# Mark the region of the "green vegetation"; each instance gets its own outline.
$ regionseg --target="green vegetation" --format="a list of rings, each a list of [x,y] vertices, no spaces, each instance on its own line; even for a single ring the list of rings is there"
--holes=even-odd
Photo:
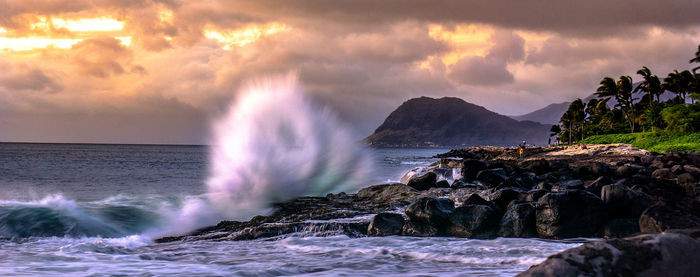
[[[586,138],[579,143],[588,144],[600,144],[623,143],[630,144],[638,148],[656,152],[674,151],[689,152],[687,151],[696,152],[700,151],[700,132],[679,135],[667,133],[659,133],[649,132],[647,133],[610,134],[606,135],[597,135]]]
[[[643,80],[636,85],[631,76],[623,75],[618,78],[604,77],[595,93],[596,97],[585,104],[580,98],[573,101],[560,120],[560,124],[551,128],[551,136],[555,136],[560,142],[577,143],[628,143],[640,148],[659,152],[671,150],[682,151],[700,151],[700,78],[699,67],[681,71],[675,70],[662,79],[654,75],[648,67],[644,66],[636,72]],[[672,99],[663,102],[659,99],[665,90],[677,95]],[[694,58],[689,63],[700,63],[700,44]],[[607,105],[611,100],[614,104],[612,108]]]

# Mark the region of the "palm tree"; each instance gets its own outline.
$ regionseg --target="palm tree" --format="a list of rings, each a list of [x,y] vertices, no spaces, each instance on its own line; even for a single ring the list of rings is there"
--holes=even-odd
[[[688,62],[690,63],[700,63],[700,45],[698,45],[698,49],[695,54],[695,57]],[[699,68],[700,70],[700,66],[699,66],[692,69],[693,73],[695,73]]]
[[[571,144],[573,139],[573,132],[577,129],[581,131],[581,139],[583,139],[583,127],[585,120],[586,115],[585,112],[585,106],[581,99],[577,99],[571,103],[566,111],[560,120],[564,129],[568,132],[569,138],[569,144]]]
[[[605,77],[600,83],[600,85],[595,93],[597,97],[604,99],[604,101],[608,101],[609,99],[614,97],[617,102],[615,106],[620,108],[626,117],[630,127],[631,132],[634,132],[635,120],[635,115],[633,103],[634,99],[632,94],[633,80],[631,76],[620,76],[620,79],[616,82],[612,77]]]
[[[653,105],[653,99],[655,95],[657,98],[657,103],[659,97],[663,92],[660,80],[657,76],[652,74],[649,69],[645,65],[641,69],[636,72],[643,77],[644,81],[641,82],[634,90],[635,94],[640,91],[647,93],[649,100],[649,104],[651,108]]]
[[[694,77],[690,71],[686,70],[679,72],[675,69],[674,72],[669,73],[667,77],[664,80],[663,87],[667,90],[671,91],[677,94],[682,103],[685,103],[686,98],[686,94],[690,91],[690,87],[693,81]]]

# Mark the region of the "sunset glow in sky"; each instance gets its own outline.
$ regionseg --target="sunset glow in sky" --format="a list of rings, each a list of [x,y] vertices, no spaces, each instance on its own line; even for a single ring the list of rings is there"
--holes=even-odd
[[[393,109],[409,98],[421,96],[456,96],[503,114],[523,114],[550,104],[592,94],[603,76],[632,75],[645,64],[656,74],[691,68],[688,62],[700,42],[699,1],[652,1],[446,1],[439,5],[427,5],[421,1],[348,1],[280,0],[242,1],[177,1],[44,0],[40,1],[0,0],[0,141],[164,143],[207,143],[210,119],[220,114],[242,85],[251,79],[297,71],[302,86],[318,104],[331,107],[356,131],[358,139],[371,133]]]

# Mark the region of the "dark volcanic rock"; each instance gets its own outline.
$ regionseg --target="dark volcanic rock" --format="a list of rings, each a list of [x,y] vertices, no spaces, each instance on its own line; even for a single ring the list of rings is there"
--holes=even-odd
[[[370,236],[383,236],[398,235],[402,233],[403,226],[405,221],[402,215],[398,214],[390,213],[379,213],[373,217],[369,225],[367,233]]]
[[[395,201],[405,203],[410,203],[412,199],[420,195],[418,191],[404,184],[398,183],[394,183],[390,184],[386,184],[376,185],[364,188],[357,192],[357,197],[361,199],[370,199],[378,201],[388,201],[386,202]]]
[[[640,232],[638,220],[637,218],[616,218],[608,221],[603,227],[601,235],[606,238],[620,238],[632,235]]]
[[[537,203],[536,225],[538,234],[542,237],[547,238],[557,238],[555,239],[578,237],[585,237],[593,235],[603,223],[607,221],[607,211],[602,200],[591,193],[583,190],[572,190],[564,192],[549,193],[540,198]]]
[[[588,243],[578,247],[566,250],[551,256],[545,261],[532,267],[526,271],[517,275],[522,277],[529,276],[635,276],[646,277],[669,276],[698,276],[698,268],[700,268],[700,261],[696,254],[700,252],[700,242],[688,235],[677,233],[664,233],[660,234],[646,234],[624,239],[613,239]]]
[[[412,222],[433,226],[439,229],[447,225],[451,213],[455,210],[454,203],[451,199],[441,198],[422,197],[410,204],[405,211],[406,214]]]
[[[476,175],[477,175],[479,171],[486,169],[487,169],[488,165],[489,164],[485,162],[480,160],[474,159],[466,159],[463,163],[463,168],[462,166],[461,172],[462,178],[466,181],[472,181],[476,179]]]
[[[535,203],[533,202],[512,201],[508,206],[505,213],[502,218],[500,224],[498,235],[505,237],[520,237],[524,238],[533,237],[537,237],[537,232],[535,227],[536,221],[535,217],[536,213]]]
[[[676,178],[676,177],[670,169],[666,168],[662,168],[660,169],[654,170],[652,174],[652,178],[659,179],[665,179],[672,180]]]
[[[534,172],[539,175],[553,171],[551,167],[551,165],[548,161],[544,159],[539,159],[541,160],[535,160],[524,162],[521,164],[526,170]]]
[[[447,234],[458,237],[485,239],[496,237],[499,225],[500,218],[502,213],[493,207],[488,205],[462,205],[454,210],[454,211],[450,216],[450,221],[451,225],[447,228]]]
[[[403,226],[402,232],[401,234],[405,236],[427,237],[438,236],[438,228],[425,224],[411,221],[407,221]]]
[[[437,176],[437,174],[433,172],[429,172],[421,176],[417,177],[415,177],[410,179],[407,184],[408,186],[420,191],[425,190],[427,190],[436,186]]]
[[[521,199],[525,199],[526,193],[519,189],[514,188],[510,187],[506,187],[498,190],[492,195],[490,200],[496,204],[502,209],[506,209],[510,202],[514,200]]]
[[[478,205],[489,205],[493,204],[479,196],[478,194],[474,193],[475,194],[472,194],[463,201],[463,205],[473,205],[471,204]]]
[[[527,196],[522,200],[526,201],[531,202],[536,202],[543,196],[548,193],[546,190],[538,189],[534,189],[527,192]]]
[[[441,180],[437,182],[435,186],[437,188],[449,188],[451,187],[449,182],[446,180]]]
[[[613,184],[604,186],[601,191],[601,198],[608,208],[609,213],[611,217],[638,217],[646,209],[653,204],[653,199],[648,195],[642,192],[631,190],[626,186],[618,184]]]
[[[599,177],[589,184],[585,186],[585,189],[590,192],[596,195],[600,195],[603,186],[608,185],[613,183],[613,180],[609,178],[606,176],[601,176]]]
[[[480,171],[476,176],[476,180],[488,187],[495,187],[503,183],[506,179],[506,174],[504,169],[500,168],[494,169],[488,169]]]
[[[653,232],[651,233],[663,232],[671,229],[700,228],[700,217],[687,210],[682,210],[660,203],[652,206],[643,212],[639,219],[639,224],[641,232]]]

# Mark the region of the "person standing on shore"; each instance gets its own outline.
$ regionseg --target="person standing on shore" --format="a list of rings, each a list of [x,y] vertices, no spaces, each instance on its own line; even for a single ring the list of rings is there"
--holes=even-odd
[[[526,141],[523,141],[522,144],[519,145],[519,157],[521,160],[524,156],[524,152],[526,144]]]

